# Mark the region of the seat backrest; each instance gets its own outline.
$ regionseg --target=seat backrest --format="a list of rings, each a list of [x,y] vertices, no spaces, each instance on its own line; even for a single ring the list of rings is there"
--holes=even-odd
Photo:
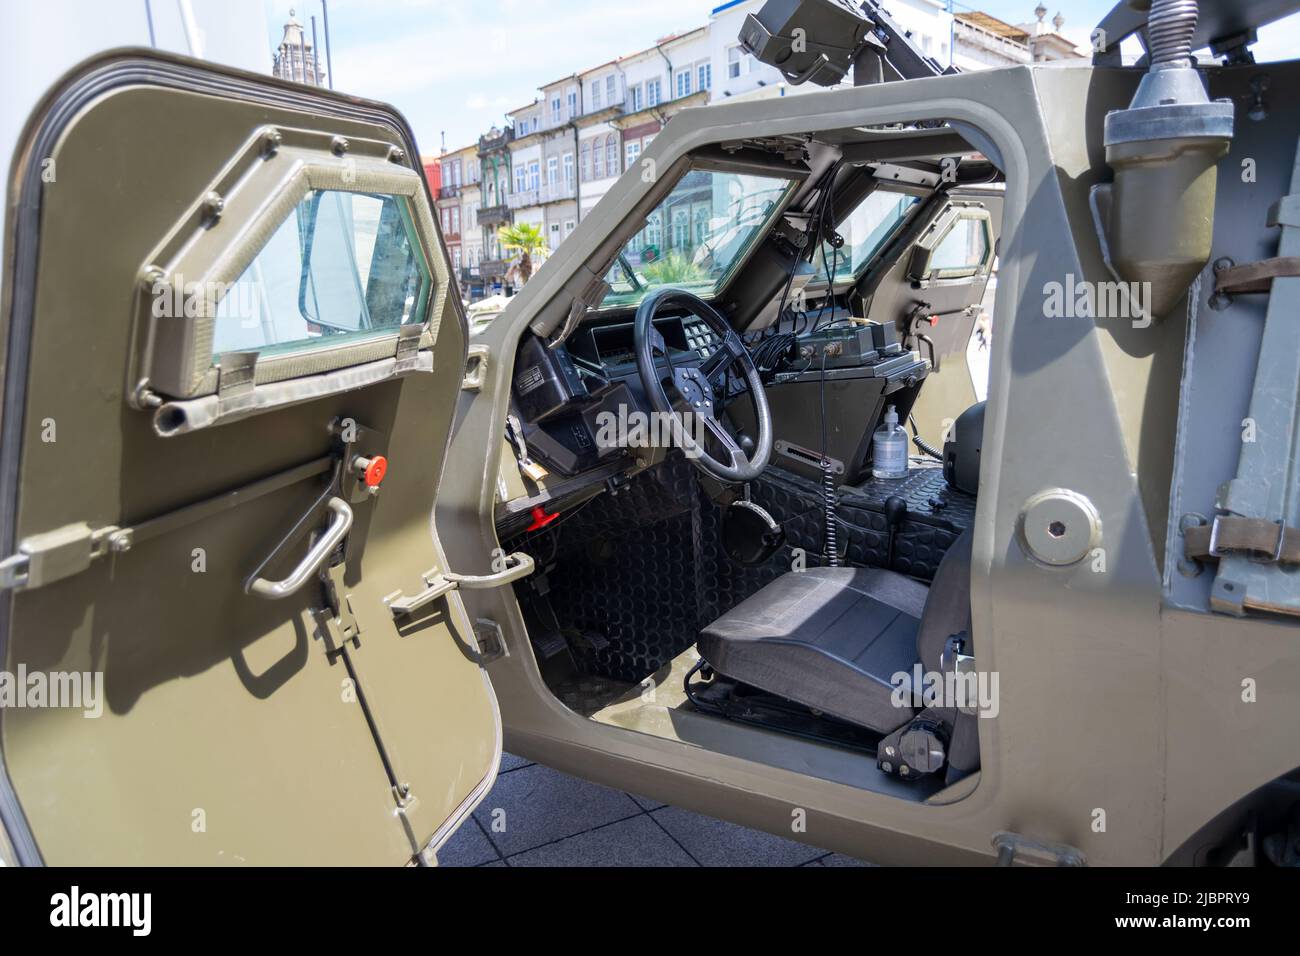
[[[923,611],[917,635],[917,654],[926,669],[937,672],[941,669],[940,658],[949,637],[965,630],[969,635],[971,626],[970,587],[972,544],[973,537],[969,528],[956,539],[945,554],[932,581]]]

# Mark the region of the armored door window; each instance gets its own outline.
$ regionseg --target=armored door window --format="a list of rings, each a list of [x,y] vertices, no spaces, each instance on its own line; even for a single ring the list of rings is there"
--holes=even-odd
[[[404,202],[391,196],[313,189],[279,227],[246,270],[217,304],[212,350],[214,362],[223,352],[257,350],[266,355],[344,344],[389,332],[422,316],[432,282],[422,258],[416,254],[411,219]]]
[[[931,262],[931,273],[952,274],[958,271],[966,272],[976,270],[983,264],[989,251],[987,231],[982,220],[963,218],[957,220],[951,229],[935,249]]]
[[[983,204],[976,202],[952,202],[927,228],[913,249],[909,270],[910,278],[920,282],[967,279],[988,273],[993,259],[992,225],[989,211]]]

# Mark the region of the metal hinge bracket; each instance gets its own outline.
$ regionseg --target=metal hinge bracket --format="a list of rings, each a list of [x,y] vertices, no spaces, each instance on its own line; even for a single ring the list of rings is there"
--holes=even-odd
[[[535,566],[532,557],[522,551],[505,556],[503,569],[489,575],[468,575],[431,569],[422,575],[426,587],[415,595],[406,596],[399,590],[387,595],[383,600],[394,618],[410,614],[458,588],[473,589],[488,589],[498,587],[526,577],[531,574]]]
[[[132,543],[132,530],[110,525],[92,529],[86,522],[78,522],[61,528],[27,537],[20,542],[18,552],[0,561],[0,590],[37,588],[77,574],[87,569],[94,560],[106,554],[128,551]]]

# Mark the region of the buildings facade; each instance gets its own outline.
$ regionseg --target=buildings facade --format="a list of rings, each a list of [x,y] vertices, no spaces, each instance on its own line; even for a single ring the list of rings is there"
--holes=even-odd
[[[1066,19],[1058,12],[1050,23],[1044,22],[1048,9],[1041,4],[1034,10],[1036,21],[1014,25],[980,12],[958,12],[954,18],[954,35],[955,65],[964,70],[975,70],[1080,58],[1075,42],[1061,34]]]
[[[736,41],[745,17],[760,10],[765,0],[730,0],[713,8],[705,25],[659,39],[651,46],[543,85],[532,102],[506,114],[507,126],[488,130],[474,146],[441,157],[438,213],[465,293],[473,298],[511,289],[511,255],[500,248],[498,229],[512,223],[530,223],[543,233],[551,252],[568,237],[623,173],[641,166],[644,150],[678,110],[708,103],[802,94],[822,89],[814,84],[792,86],[775,68],[756,62]],[[1064,21],[1060,14],[1045,23],[1046,7],[1038,6],[1035,21],[1015,26],[981,13],[950,12],[947,0],[890,0],[889,12],[921,50],[941,64],[973,70],[1076,57],[1075,44],[1061,33]],[[691,246],[700,211],[687,204],[668,212],[670,221],[649,224],[636,240],[654,246],[651,255]],[[472,183],[466,170],[475,167]]]
[[[494,126],[479,138],[476,150],[480,171],[480,203],[476,217],[481,239],[481,251],[478,268],[482,292],[487,295],[502,289],[509,262],[501,247],[498,235],[499,229],[514,222],[509,202],[513,171],[510,148],[515,133],[511,125],[502,130]]]

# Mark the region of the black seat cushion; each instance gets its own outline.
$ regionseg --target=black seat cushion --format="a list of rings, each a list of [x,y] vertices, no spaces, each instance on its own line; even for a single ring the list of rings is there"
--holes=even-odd
[[[879,732],[888,734],[915,715],[910,707],[894,706],[891,678],[896,672],[909,672],[918,659],[917,638],[929,588],[902,575],[878,569],[815,568],[783,575],[706,627],[697,642],[700,655],[720,674]]]

